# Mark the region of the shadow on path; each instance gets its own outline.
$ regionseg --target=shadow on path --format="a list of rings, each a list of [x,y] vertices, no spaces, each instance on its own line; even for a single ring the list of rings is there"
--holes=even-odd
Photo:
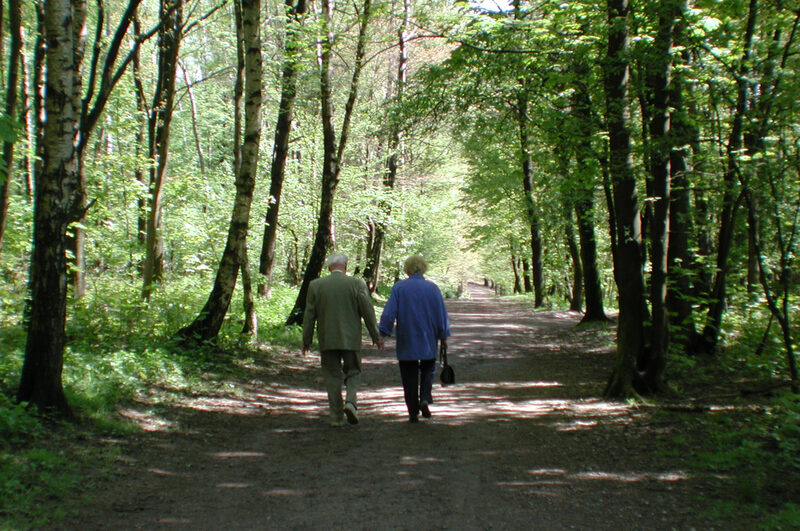
[[[710,487],[709,478],[694,478],[682,470],[680,461],[656,457],[650,449],[667,443],[674,434],[655,425],[646,412],[598,398],[612,361],[607,330],[576,330],[579,314],[557,311],[534,311],[521,301],[495,298],[480,286],[470,285],[468,299],[448,302],[453,334],[449,349],[458,384],[434,389],[433,419],[408,424],[393,350],[365,350],[359,425],[332,429],[325,424],[327,404],[314,355],[301,360],[306,376],[295,381],[257,377],[237,384],[231,393],[186,398],[163,423],[175,431],[155,430],[124,448],[119,475],[106,483],[90,505],[64,528],[309,529],[713,529],[715,525],[694,507],[697,494]]]

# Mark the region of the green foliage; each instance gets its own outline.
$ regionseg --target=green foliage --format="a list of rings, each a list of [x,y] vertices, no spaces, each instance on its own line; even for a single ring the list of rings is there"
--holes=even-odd
[[[0,528],[5,529],[38,528],[52,523],[67,514],[70,506],[63,503],[63,499],[78,489],[81,480],[78,461],[68,452],[63,450],[34,448],[12,453],[0,452]]]

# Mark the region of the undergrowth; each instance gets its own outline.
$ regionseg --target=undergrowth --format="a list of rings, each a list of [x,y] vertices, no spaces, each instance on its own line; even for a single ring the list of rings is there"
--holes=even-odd
[[[782,351],[778,328],[773,324],[768,334],[768,314],[755,308],[743,306],[741,312],[729,312],[725,320],[724,346],[717,355],[710,357],[687,354],[673,354],[669,363],[671,377],[670,382],[680,394],[712,407],[706,414],[688,413],[664,413],[684,429],[684,434],[674,436],[672,454],[689,457],[687,462],[697,474],[731,478],[731,488],[708,493],[703,502],[706,511],[721,515],[739,514],[758,521],[758,530],[787,530],[800,529],[800,447],[800,396],[791,393],[788,384],[787,362]],[[697,434],[691,438],[687,433]]]

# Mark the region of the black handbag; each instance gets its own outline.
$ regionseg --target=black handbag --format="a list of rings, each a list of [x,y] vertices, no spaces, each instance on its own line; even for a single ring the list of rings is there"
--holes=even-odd
[[[448,364],[447,357],[447,350],[446,343],[440,342],[439,359],[441,366],[440,379],[443,386],[449,385],[455,383],[455,377],[454,370],[451,365]]]

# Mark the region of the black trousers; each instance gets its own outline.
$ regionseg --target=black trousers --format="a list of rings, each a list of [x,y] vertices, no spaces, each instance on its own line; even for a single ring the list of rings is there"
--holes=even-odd
[[[425,401],[429,404],[433,403],[432,394],[432,389],[436,362],[435,358],[423,360],[399,361],[400,370],[404,393],[405,402],[407,406],[410,417],[418,417],[420,410],[420,401]]]

